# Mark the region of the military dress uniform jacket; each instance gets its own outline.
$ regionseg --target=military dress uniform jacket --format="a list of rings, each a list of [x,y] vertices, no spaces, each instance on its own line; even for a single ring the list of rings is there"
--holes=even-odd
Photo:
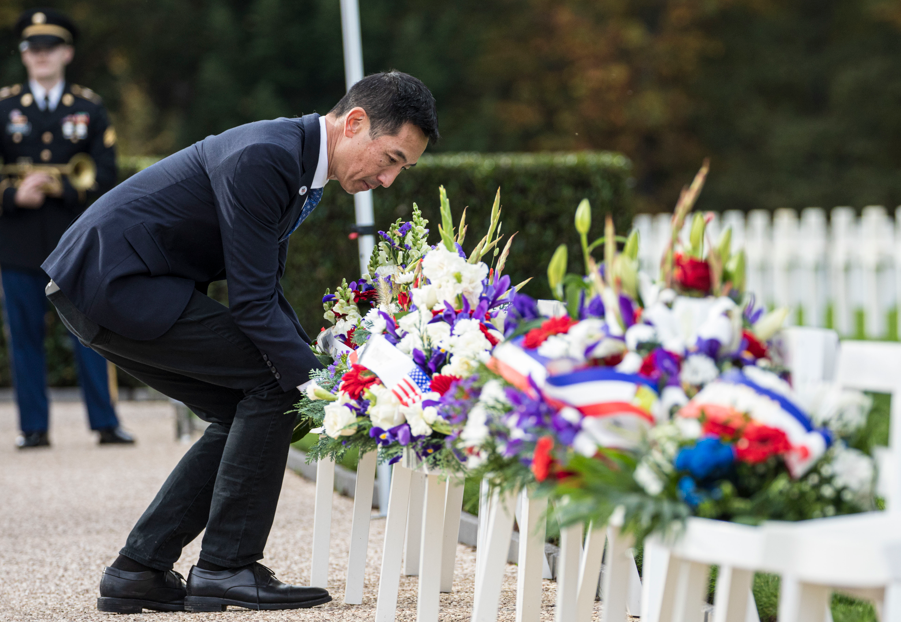
[[[319,161],[320,139],[319,115],[313,114],[297,119],[280,119],[247,124],[207,138],[134,175],[92,204],[67,232],[42,267],[71,302],[94,323],[133,340],[152,340],[166,332],[183,313],[195,289],[204,291],[209,282],[227,277],[229,310],[234,321],[256,346],[285,392],[306,381],[311,370],[322,368],[309,347],[309,341],[279,283],[285,269],[289,236],[303,209]]]
[[[48,197],[43,206],[37,209],[17,208],[14,202],[15,190],[9,177],[0,179],[0,266],[37,269],[56,246],[65,230],[90,202],[113,187],[117,180],[115,153],[115,133],[98,96],[88,89],[66,83],[55,111],[41,111],[27,84],[0,89],[0,156],[6,164],[16,164],[24,159],[35,164],[66,164],[76,153],[88,153],[98,166],[95,186],[84,193],[75,190],[64,176],[62,198]]]

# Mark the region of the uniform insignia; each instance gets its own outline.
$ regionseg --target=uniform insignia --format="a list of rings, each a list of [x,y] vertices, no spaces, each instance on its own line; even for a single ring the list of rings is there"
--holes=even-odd
[[[90,117],[89,113],[77,113],[63,117],[62,124],[62,133],[64,138],[76,142],[86,138]]]
[[[46,21],[46,15],[41,12],[36,12],[32,18],[32,24],[44,24]]]
[[[52,155],[51,151],[49,149],[45,149],[41,151],[40,158],[43,162],[47,162],[51,159]]]
[[[71,106],[74,102],[74,98],[71,93],[65,93],[61,99],[62,104],[67,107]]]
[[[10,93],[13,95],[18,95],[21,90],[21,85],[17,84],[10,87]]]
[[[116,133],[114,128],[111,126],[105,130],[103,138],[103,143],[106,148],[112,147],[116,142]]]
[[[42,140],[44,144],[50,144],[53,140],[53,136],[52,132],[47,131],[42,134]]]
[[[9,114],[9,121],[6,127],[6,133],[14,136],[19,135],[21,141],[21,136],[30,134],[32,126],[27,116],[18,109],[13,109]]]
[[[100,104],[102,100],[99,95],[95,93],[89,88],[74,84],[73,84],[70,89],[73,94],[77,96],[90,101],[96,104]]]
[[[31,105],[34,99],[31,93],[25,93],[21,98],[20,103],[23,107],[27,107]]]

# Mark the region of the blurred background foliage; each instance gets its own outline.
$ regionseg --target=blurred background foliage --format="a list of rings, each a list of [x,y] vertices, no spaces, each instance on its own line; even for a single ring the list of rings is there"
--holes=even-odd
[[[631,213],[669,210],[706,155],[713,167],[698,207],[711,210],[846,205],[901,205],[901,81],[897,77],[901,46],[901,3],[893,0],[462,0],[450,4],[419,0],[368,0],[360,3],[366,72],[396,68],[420,77],[437,96],[442,141],[429,154],[524,152],[619,152],[627,157],[615,173],[582,169],[522,168],[479,178],[476,174],[492,155],[475,167],[424,166],[402,176],[394,188],[375,192],[377,226],[384,229],[416,199],[427,212],[437,205],[437,184],[446,184],[455,207],[472,206],[469,221],[479,228],[497,185],[501,185],[510,233],[519,229],[511,275],[538,274],[530,294],[546,295],[542,272],[556,239],[576,243],[570,218],[582,191],[592,193],[597,227],[603,211],[613,212],[623,226]],[[0,3],[0,83],[9,85],[25,79],[11,27],[22,9],[48,5],[69,12],[83,31],[68,78],[100,92],[117,126],[120,154],[156,159],[229,127],[258,119],[327,112],[345,91],[339,3],[335,0],[6,0]],[[286,277],[286,289],[310,333],[321,325],[318,297],[327,288],[356,275],[356,244],[346,238],[353,219],[350,198],[334,187],[309,222],[318,235],[299,237],[292,245],[292,273]],[[50,384],[71,384],[75,377],[53,316],[47,316],[51,325]],[[0,386],[9,383],[4,346],[0,343]]]
[[[368,0],[360,5],[366,71],[395,68],[420,76],[436,95],[443,139],[433,152],[477,151],[610,150],[622,152],[634,162],[636,206],[642,212],[668,209],[704,156],[712,157],[712,173],[701,206],[710,210],[901,203],[901,115],[895,114],[901,95],[896,65],[901,55],[901,5],[895,0],[463,0],[447,4],[421,0]],[[345,90],[338,0],[45,0],[77,18],[83,32],[70,77],[102,94],[117,123],[123,154],[164,155],[231,126],[257,119],[327,111]],[[23,78],[11,27],[20,10],[42,3],[8,0],[0,4],[0,70],[7,84]]]

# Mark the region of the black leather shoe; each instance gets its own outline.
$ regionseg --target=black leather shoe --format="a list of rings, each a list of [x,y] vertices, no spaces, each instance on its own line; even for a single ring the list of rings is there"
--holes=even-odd
[[[49,447],[50,444],[47,430],[42,432],[23,433],[18,436],[16,440],[16,447],[19,449],[27,449],[41,447]]]
[[[141,613],[143,609],[159,611],[183,611],[186,591],[184,577],[175,571],[160,571],[154,570],[139,572],[129,572],[108,567],[103,572],[100,587],[100,598],[98,598],[97,607],[99,611],[114,613]]]
[[[307,608],[326,603],[332,600],[327,591],[320,588],[294,586],[283,583],[277,579],[272,571],[259,563],[253,563],[246,566],[219,571],[204,570],[195,566],[191,569],[187,582],[187,594],[184,605],[186,611],[200,612],[225,611],[229,605],[256,610],[273,610]]]
[[[119,426],[116,427],[99,430],[99,444],[134,444],[136,440]]]

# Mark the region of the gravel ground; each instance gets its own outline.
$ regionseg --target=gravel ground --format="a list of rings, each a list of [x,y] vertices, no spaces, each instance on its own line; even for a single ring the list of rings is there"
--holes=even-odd
[[[118,408],[124,426],[139,439],[135,447],[98,447],[94,435],[87,430],[86,417],[81,403],[62,403],[52,405],[51,448],[24,452],[15,450],[16,412],[13,404],[0,405],[0,621],[79,621],[116,619],[96,610],[97,587],[103,567],[114,560],[129,531],[187,447],[174,440],[174,410],[168,402],[124,402]],[[316,609],[275,612],[252,612],[232,607],[226,614],[148,613],[120,618],[134,620],[226,620],[230,619],[351,621],[374,620],[384,519],[372,520],[363,605],[344,605],[343,593],[353,501],[335,494],[329,588],[334,601]],[[313,515],[314,484],[288,472],[264,561],[284,582],[308,584]],[[441,595],[440,621],[469,621],[472,603],[475,550],[458,544],[453,594]],[[415,621],[417,577],[402,577],[396,620]],[[516,565],[507,565],[498,620],[514,621]],[[555,582],[544,581],[541,621],[554,619]],[[188,547],[175,569],[186,576],[199,551],[200,538]],[[597,603],[594,619],[599,619]]]

